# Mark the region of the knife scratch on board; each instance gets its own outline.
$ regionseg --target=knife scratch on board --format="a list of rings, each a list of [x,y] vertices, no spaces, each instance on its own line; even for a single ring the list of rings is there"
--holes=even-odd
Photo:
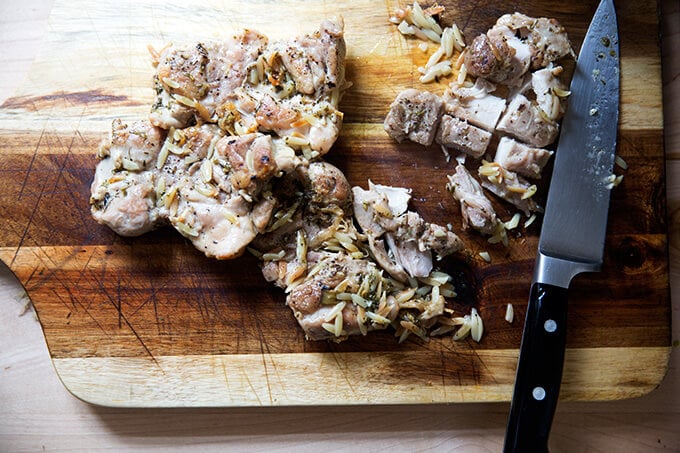
[[[356,389],[354,387],[352,383],[351,377],[348,372],[348,368],[346,360],[344,366],[342,364],[337,351],[330,351],[330,354],[334,361],[337,366],[337,370],[340,372],[352,395],[357,395]]]
[[[100,284],[103,293],[106,297],[111,305],[113,305],[118,314],[119,326],[122,329],[123,323],[128,327],[143,349],[152,361],[164,375],[165,372],[160,364],[149,348],[123,312],[121,304],[121,289],[120,278],[116,289],[116,295],[117,303],[116,301],[101,283]]]
[[[283,397],[287,399],[288,397],[286,390],[286,386],[284,385],[286,378],[281,375],[279,368],[275,359],[271,352],[269,342],[264,341],[262,337],[260,339],[260,343],[263,362],[265,362],[267,356],[269,359],[272,367],[278,381],[281,385],[281,390]],[[268,372],[267,374],[267,384],[269,389],[270,397],[270,402],[272,398],[272,394],[269,379],[270,377]],[[266,348],[266,357],[264,352]]]
[[[470,12],[462,23],[462,29],[467,29],[470,22],[475,15],[478,10],[478,7],[479,1],[476,1],[472,6],[470,10]]]
[[[260,398],[257,391],[252,382],[246,370],[244,369],[243,368],[242,373],[243,375],[245,380],[250,388],[252,393],[252,395],[254,395],[257,400],[259,406],[263,406],[262,400]]]
[[[227,395],[231,396],[232,394],[230,383],[226,366],[224,357],[220,357],[219,360],[220,365],[223,373],[225,385],[226,385],[226,395]]]
[[[255,322],[256,328],[258,332],[259,338],[261,360],[262,358],[263,373],[265,378],[269,400],[270,405],[273,405],[273,398],[270,379],[268,367],[267,362],[267,355],[271,356],[269,349],[269,345],[265,338],[258,318],[255,316]]]
[[[38,205],[44,193],[46,182],[44,179],[40,188],[40,192],[31,210],[31,213],[21,234],[19,242],[14,253],[11,261],[8,266],[13,268],[17,258],[27,236],[29,229],[33,224],[37,209],[38,209]],[[37,155],[39,151],[40,145],[45,134],[44,126],[34,150],[23,180],[22,185],[17,198],[21,200],[23,196]]]

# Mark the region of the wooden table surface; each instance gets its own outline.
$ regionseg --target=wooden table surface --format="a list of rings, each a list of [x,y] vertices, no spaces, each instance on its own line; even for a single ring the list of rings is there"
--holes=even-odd
[[[381,450],[418,451],[439,449],[462,451],[500,451],[509,404],[475,404],[411,406],[259,408],[253,409],[119,410],[92,406],[77,400],[64,389],[53,369],[40,327],[20,286],[3,265],[0,271],[0,443],[0,451],[129,450],[180,450],[198,447],[202,450],[274,451],[289,450]],[[564,403],[559,406],[551,438],[552,451],[680,451],[680,354],[675,346],[666,378],[657,390],[639,399],[601,403]],[[666,140],[669,241],[674,345],[680,337],[680,172],[680,1],[663,0],[661,4],[663,49],[665,134]],[[0,105],[21,84],[49,26],[47,19],[52,5],[50,0],[26,2],[5,0],[0,5]]]

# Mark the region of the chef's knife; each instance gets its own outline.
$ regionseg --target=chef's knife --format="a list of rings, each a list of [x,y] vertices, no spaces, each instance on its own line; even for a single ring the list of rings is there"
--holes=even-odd
[[[569,101],[557,149],[542,228],[522,340],[513,396],[504,445],[504,452],[547,452],[549,434],[558,399],[565,351],[568,288],[573,277],[579,273],[599,271],[602,265],[616,144],[619,103],[619,52],[617,23],[613,0],[601,0],[582,45],[571,83]]]

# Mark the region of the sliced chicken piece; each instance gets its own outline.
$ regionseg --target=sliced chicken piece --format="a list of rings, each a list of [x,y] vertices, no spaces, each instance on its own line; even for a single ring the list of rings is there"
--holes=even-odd
[[[164,222],[156,208],[155,176],[146,170],[150,167],[154,167],[165,136],[165,131],[153,126],[147,121],[136,122],[129,125],[119,120],[113,120],[109,140],[102,144],[99,151],[100,162],[97,166],[91,188],[90,202],[92,215],[98,223],[106,225],[122,236],[138,236],[155,228]]]
[[[485,162],[478,170],[481,180],[481,185],[488,190],[500,198],[512,204],[522,211],[528,216],[533,212],[538,212],[542,209],[534,202],[533,195],[537,192],[537,187],[517,174],[504,168],[496,162]]]
[[[470,124],[466,121],[447,114],[442,117],[436,137],[436,141],[447,148],[451,148],[469,155],[475,158],[479,158],[484,155],[489,145],[492,135],[491,133]]]
[[[409,274],[405,268],[400,264],[400,260],[394,258],[394,252],[391,251],[396,247],[391,243],[389,252],[384,239],[376,239],[373,235],[368,235],[368,243],[373,257],[380,266],[383,269],[396,280],[402,282],[407,282],[409,278]]]
[[[385,119],[384,126],[385,131],[395,140],[400,143],[407,139],[416,143],[427,146],[431,145],[435,137],[443,108],[443,100],[438,96],[429,92],[412,89],[406,89],[399,94],[391,105],[390,110]]]
[[[506,104],[505,99],[489,94],[496,90],[496,86],[482,78],[477,78],[473,87],[469,88],[452,83],[445,92],[443,98],[445,104],[444,111],[453,116],[465,120],[472,124],[488,131],[493,132],[499,119],[505,108]]]
[[[418,240],[405,240],[402,238],[398,238],[392,233],[388,233],[385,237],[390,250],[393,254],[395,263],[404,269],[410,277],[427,277],[431,272],[433,268],[433,263],[432,254],[430,250],[421,251],[418,246]]]
[[[542,17],[540,18],[533,18],[517,12],[516,13],[503,15],[496,21],[496,26],[506,26],[514,31],[519,32],[520,36],[531,46],[531,69],[533,70],[545,67],[565,56],[573,53],[572,47],[565,29],[557,20]]]
[[[546,68],[536,71],[531,74],[531,88],[534,93],[537,107],[552,121],[559,121],[564,114],[566,105],[565,99],[568,94],[563,84],[556,75],[562,72],[562,67],[553,67],[551,66]]]
[[[394,230],[398,227],[395,222],[395,218],[407,211],[405,210],[397,210],[396,205],[390,206],[388,195],[381,191],[379,186],[375,185],[369,180],[369,191],[357,186],[352,188],[354,207],[354,215],[361,230],[371,238],[376,239],[382,236],[385,232]],[[407,189],[403,189],[407,201],[410,200],[410,193]]]
[[[353,187],[355,217],[363,232],[368,235],[372,252],[378,261],[386,264],[382,266],[397,280],[404,281],[404,271],[412,277],[426,277],[433,269],[432,252],[435,252],[439,258],[458,251],[463,247],[462,242],[456,235],[443,227],[425,222],[417,213],[406,210],[410,195],[407,189],[373,184],[369,182],[369,190],[365,190],[360,187]],[[389,251],[386,251],[383,236]],[[393,259],[385,259],[392,255]]]
[[[495,156],[494,161],[505,169],[530,178],[540,178],[542,170],[549,160],[553,153],[552,151],[540,148],[534,148],[521,143],[506,137],[502,137],[499,142]]]
[[[499,122],[497,128],[500,131],[508,134],[519,140],[536,147],[544,147],[554,142],[559,132],[559,126],[557,122],[549,118],[538,106],[533,103],[525,96],[521,94],[517,94],[510,102],[506,111]]]
[[[383,235],[387,231],[394,231],[397,227],[395,219],[407,211],[411,196],[409,189],[374,184],[369,180],[369,189],[365,190],[357,186],[352,189],[354,202],[354,215],[362,231],[373,238],[377,238]]]
[[[449,182],[448,189],[452,192],[453,196],[460,204],[464,230],[465,229],[471,228],[483,234],[490,235],[495,234],[498,228],[501,223],[497,217],[490,200],[486,197],[480,184],[468,171],[463,164],[457,165],[454,175],[448,176]]]

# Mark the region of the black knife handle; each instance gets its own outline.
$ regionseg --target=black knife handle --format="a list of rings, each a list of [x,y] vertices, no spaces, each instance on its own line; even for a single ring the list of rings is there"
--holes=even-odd
[[[533,283],[531,290],[521,345],[513,397],[509,415],[504,448],[505,453],[548,452],[548,438],[558,399],[564,360],[566,337],[567,307],[567,289],[545,283]]]

